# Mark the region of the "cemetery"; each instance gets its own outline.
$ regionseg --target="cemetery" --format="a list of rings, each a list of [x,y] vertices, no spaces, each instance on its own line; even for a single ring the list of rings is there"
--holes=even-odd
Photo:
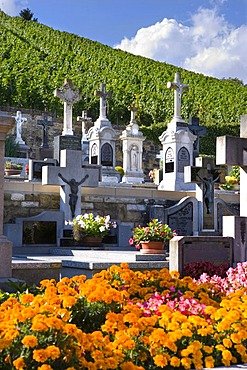
[[[198,369],[247,363],[246,289],[247,285],[246,247],[246,157],[247,115],[240,116],[240,137],[224,136],[218,137],[216,158],[200,156],[200,137],[206,135],[206,130],[194,116],[187,123],[181,116],[182,97],[190,87],[182,83],[180,73],[176,72],[174,82],[167,82],[167,88],[174,91],[174,115],[159,138],[162,149],[159,154],[155,148],[149,152],[145,138],[137,122],[138,105],[134,101],[129,107],[130,121],[122,131],[116,130],[107,115],[107,100],[112,94],[104,83],[93,93],[99,100],[99,116],[94,123],[85,110],[74,120],[73,107],[81,98],[79,91],[70,79],[65,79],[63,86],[54,90],[54,96],[58,98],[64,109],[63,119],[55,119],[47,112],[38,112],[35,124],[40,133],[40,146],[36,149],[23,133],[29,123],[28,112],[0,112],[0,170],[3,174],[0,179],[0,308],[2,324],[6,326],[0,339],[0,368],[7,369],[75,369]],[[228,166],[240,166],[240,190],[220,190],[228,173]],[[11,132],[19,154],[15,157],[5,157],[6,136]],[[7,163],[13,163],[19,166],[20,173],[6,173]],[[154,182],[148,178],[150,161],[152,168],[158,168],[158,175]],[[17,294],[12,291],[22,285],[29,288]],[[122,164],[123,176],[116,168]],[[149,159],[144,158],[144,152],[151,154]],[[21,346],[26,349],[20,357]]]

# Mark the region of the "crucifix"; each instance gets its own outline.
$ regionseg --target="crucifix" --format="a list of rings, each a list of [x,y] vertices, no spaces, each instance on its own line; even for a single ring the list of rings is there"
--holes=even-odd
[[[17,111],[16,113],[15,119],[17,127],[16,128],[16,138],[14,142],[17,144],[25,144],[21,136],[21,128],[23,123],[27,121],[27,118],[23,117],[22,116],[21,111]]]
[[[194,159],[198,157],[199,157],[200,145],[200,136],[205,136],[207,133],[207,128],[204,126],[200,126],[199,123],[199,118],[197,117],[190,117],[188,125],[189,130],[198,138],[194,141],[193,146],[193,155]]]
[[[106,113],[106,99],[109,99],[111,97],[111,93],[106,91],[106,85],[107,84],[103,83],[101,85],[101,90],[95,91],[94,90],[94,95],[100,97],[100,118],[104,118],[105,119],[107,118]]]
[[[82,160],[81,151],[61,149],[60,166],[42,166],[42,185],[60,185],[60,210],[64,212],[65,221],[71,220],[81,213],[81,186],[98,186],[99,173],[99,169],[93,168],[89,168],[89,166],[82,166]]]
[[[62,88],[58,89],[55,90],[54,95],[54,96],[59,98],[64,104],[64,126],[62,134],[62,136],[71,135],[73,135],[72,124],[72,110],[73,104],[74,104],[80,100],[81,98],[79,91],[73,84],[69,79],[65,79],[65,82]]]
[[[41,147],[44,148],[48,148],[48,128],[49,126],[53,126],[53,122],[48,120],[47,112],[44,112],[43,115],[43,120],[37,120],[37,124],[38,126],[42,126],[43,130],[43,138]]]
[[[168,82],[167,84],[167,88],[172,89],[170,88],[174,89],[174,117],[177,118],[181,119],[181,100],[182,94],[183,92],[188,90],[189,88],[190,87],[186,84],[182,84],[180,78],[180,74],[181,73],[177,72],[175,74],[175,81],[173,82]]]
[[[214,158],[200,157],[195,158],[195,166],[188,166],[184,167],[184,174],[185,182],[189,182],[196,183],[196,198],[199,204],[199,231],[206,230],[216,230],[217,228],[215,224],[214,196],[214,187],[215,183],[224,183],[225,172],[221,168],[216,166]]]

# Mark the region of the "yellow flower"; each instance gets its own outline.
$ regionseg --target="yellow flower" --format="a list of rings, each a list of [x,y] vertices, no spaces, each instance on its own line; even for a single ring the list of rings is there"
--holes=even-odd
[[[14,364],[15,369],[20,370],[22,370],[26,368],[25,362],[23,357],[21,357],[17,358],[17,359],[13,361],[13,366]]]
[[[224,338],[223,341],[223,345],[227,348],[231,348],[232,347],[232,343],[230,339],[226,338]]]
[[[53,369],[50,365],[46,364],[41,365],[39,368],[38,366],[38,370],[53,370]]]
[[[59,359],[60,354],[60,350],[57,346],[53,345],[46,347],[46,350],[48,357],[52,359],[53,360],[57,359],[58,357]]]
[[[208,368],[214,368],[214,365],[215,361],[213,357],[214,356],[208,356],[206,357],[205,358],[205,367]]]
[[[33,359],[38,362],[42,362],[40,363],[47,361],[48,357],[49,357],[45,349],[37,349],[39,350],[34,350],[33,353]]]
[[[38,345],[38,341],[36,337],[37,336],[32,335],[29,335],[25,336],[22,340],[22,344],[23,342],[24,346],[28,348],[28,347],[32,348]]]
[[[166,366],[167,366],[168,363],[166,355],[160,354],[158,355],[156,355],[153,359],[156,366],[157,364],[157,366],[162,368]]]
[[[180,365],[180,359],[178,357],[174,356],[172,357],[171,357],[170,361],[170,365],[174,367],[179,367]]]

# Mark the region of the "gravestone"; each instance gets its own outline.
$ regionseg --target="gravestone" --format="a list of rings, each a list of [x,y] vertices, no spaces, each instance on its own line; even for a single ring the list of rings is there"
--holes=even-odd
[[[48,116],[47,112],[44,112],[43,115],[43,120],[37,120],[37,125],[42,127],[42,142],[41,147],[39,151],[39,159],[50,158],[52,158],[53,154],[53,151],[50,147],[49,149],[48,140],[48,128],[54,125],[53,122],[48,120]]]
[[[177,235],[182,236],[197,236],[199,227],[198,222],[198,201],[193,197],[188,196],[181,199],[178,203],[173,206],[166,208],[164,212],[164,222],[169,225],[172,229],[176,231]]]
[[[77,121],[82,122],[82,132],[81,143],[82,157],[82,161],[86,163],[89,163],[89,144],[85,128],[85,123],[87,122],[91,122],[92,120],[92,118],[87,116],[87,111],[82,111],[82,116],[79,116],[77,117]]]
[[[181,101],[182,93],[188,90],[188,85],[182,83],[180,79],[180,75],[178,71],[175,75],[175,82],[168,82],[167,87],[174,89],[174,115],[171,121],[168,123],[167,130],[163,132],[159,139],[162,143],[163,163],[163,179],[160,183],[158,189],[163,190],[195,190],[195,185],[191,183],[184,183],[184,166],[193,165],[193,153],[194,149],[193,146],[197,137],[191,131],[188,124],[181,118]]]
[[[31,181],[42,181],[42,167],[45,166],[55,166],[57,165],[57,161],[54,159],[36,160],[31,160],[30,158],[29,163],[29,167],[28,180]]]
[[[4,175],[3,177],[4,169],[4,163],[5,145],[6,135],[14,125],[14,119],[15,118],[3,115],[0,112],[0,174],[1,172],[0,181],[0,256],[1,254],[0,263],[0,289],[8,279],[12,277],[12,243],[8,240],[6,236],[3,235],[3,226],[4,204]]]
[[[60,185],[60,209],[64,214],[65,220],[71,220],[78,215],[81,214],[81,186],[94,187],[98,186],[100,174],[100,166],[82,165],[82,157],[80,151],[66,150],[61,150],[61,157],[60,166],[42,166],[42,185]]]
[[[135,102],[128,108],[131,112],[131,118],[130,122],[122,133],[120,137],[122,142],[123,150],[123,165],[124,175],[122,179],[122,183],[144,183],[144,175],[142,167],[143,142],[145,139],[142,132],[139,129],[139,125],[137,124],[135,116],[138,110]]]
[[[195,161],[195,166],[189,166],[185,167],[184,174],[185,182],[192,182],[196,184],[196,199],[198,200],[199,214],[199,234],[209,231],[214,232],[218,231],[215,223],[216,219],[215,215],[214,196],[214,184],[217,183],[224,182],[225,172],[219,167],[215,167],[215,158],[205,157],[198,157]]]
[[[223,236],[232,236],[234,239],[234,263],[243,262],[247,260],[247,148],[247,114],[241,116],[240,121],[240,137],[226,136],[217,137],[216,154],[216,160],[217,164],[225,165],[240,166],[240,216],[223,216]]]
[[[233,260],[233,240],[231,237],[211,236],[200,236],[196,237],[182,236],[177,236],[170,240],[169,247],[170,245],[169,270],[172,271],[178,271],[183,278],[184,274],[184,269],[185,265],[190,263],[197,262],[209,262],[215,265],[220,265],[228,262],[230,266],[232,266]]]
[[[98,118],[94,124],[94,126],[90,128],[87,135],[89,143],[89,164],[95,164],[102,165],[102,183],[110,183],[110,184],[119,182],[120,178],[120,174],[115,170],[116,162],[116,155],[115,146],[117,138],[117,135],[106,115],[106,101],[111,95],[111,93],[106,91],[106,86],[103,82],[101,85],[101,90],[94,92],[95,96],[100,96],[100,113]]]

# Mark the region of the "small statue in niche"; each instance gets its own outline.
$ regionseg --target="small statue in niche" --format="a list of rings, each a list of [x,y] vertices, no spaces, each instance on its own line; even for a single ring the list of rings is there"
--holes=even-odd
[[[80,181],[78,182],[73,178],[70,180],[65,179],[60,172],[58,175],[64,182],[70,186],[70,190],[71,192],[69,195],[69,204],[71,211],[72,218],[76,217],[75,216],[75,211],[78,198],[78,193],[79,187],[89,176],[88,174],[84,176],[84,178]]]

